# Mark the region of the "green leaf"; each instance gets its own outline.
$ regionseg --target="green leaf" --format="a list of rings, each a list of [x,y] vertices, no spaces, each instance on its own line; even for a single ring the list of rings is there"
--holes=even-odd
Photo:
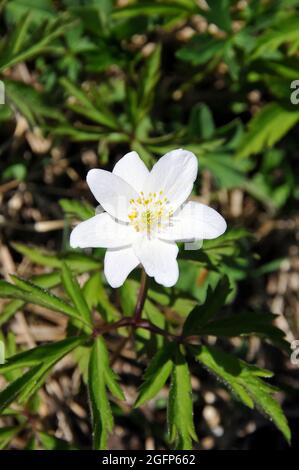
[[[84,329],[89,333],[91,330],[90,325],[78,314],[76,309],[49,291],[41,288],[29,282],[12,275],[11,277],[14,281],[16,285],[10,284],[4,281],[0,281],[0,297],[9,298],[13,298],[23,300],[23,301],[39,305],[64,314],[74,319],[78,320],[84,325]]]
[[[217,285],[214,291],[209,285],[205,304],[200,306],[196,306],[189,315],[186,320],[183,328],[183,332],[184,336],[200,334],[203,326],[215,315],[224,304],[228,296],[231,291],[229,284],[228,278],[224,277]]]
[[[105,378],[106,384],[111,393],[116,399],[121,400],[125,400],[125,397],[123,392],[118,382],[119,378],[118,377],[109,366],[107,363],[107,367],[105,373]]]
[[[192,109],[189,122],[188,127],[189,134],[191,138],[197,138],[206,140],[212,138],[215,131],[215,126],[212,113],[209,107],[204,103],[197,103]]]
[[[55,22],[48,22],[44,28],[44,34],[34,42],[21,50],[14,54],[8,49],[4,55],[3,53],[0,62],[0,72],[21,62],[31,59],[40,54],[47,52],[49,44],[65,33],[66,29],[74,25],[73,21],[68,23],[64,20],[63,24],[59,24],[59,20]]]
[[[95,450],[101,450],[106,449],[108,436],[112,432],[113,426],[113,417],[107,395],[106,385],[115,396],[123,398],[122,393],[115,379],[115,376],[111,374],[106,346],[104,341],[101,337],[97,337],[94,342],[90,358],[89,367],[88,385],[92,415],[93,429],[93,446]]]
[[[0,313],[0,326],[7,322],[15,313],[23,307],[24,303],[22,300],[14,300],[12,301],[7,303],[3,308]]]
[[[213,175],[221,188],[230,188],[243,186],[247,181],[246,173],[246,169],[243,164],[246,160],[241,160],[234,157],[230,154],[226,153],[217,153],[211,152],[206,156],[200,157],[200,162],[203,168],[207,168]]]
[[[121,400],[125,399],[124,395],[118,383],[118,377],[113,371],[110,366],[109,355],[107,348],[103,339],[99,337],[97,348],[98,354],[98,358],[101,362],[101,368],[103,369],[104,377],[106,383],[111,393],[117,398]]]
[[[88,383],[92,414],[93,430],[93,446],[95,450],[102,450],[106,448],[108,435],[113,430],[113,418],[106,390],[104,375],[101,365],[100,349],[101,349],[98,338],[94,344],[90,359]]]
[[[287,421],[279,404],[272,396],[276,389],[265,382],[260,377],[271,376],[271,374],[264,370],[247,364],[236,357],[214,347],[208,346],[203,346],[199,348],[191,348],[196,359],[200,362],[212,373],[222,380],[237,397],[247,406],[251,408],[255,406],[268,416],[282,433],[288,442],[290,442],[291,436]]]
[[[265,149],[271,147],[283,137],[299,120],[299,114],[298,110],[289,109],[284,107],[278,103],[272,102],[263,107],[250,121],[247,132],[241,140],[238,153],[237,152],[238,157],[247,157],[252,154],[256,154],[261,152]]]
[[[15,275],[10,275],[11,279],[13,280],[15,285],[10,284],[2,281],[1,286],[5,289],[6,286],[8,293],[11,289],[12,293],[20,293],[21,297],[23,295],[30,299],[29,301],[37,304],[42,305],[51,309],[59,312],[64,313],[70,316],[78,316],[78,314],[74,307],[70,305],[63,300],[58,297],[50,292],[49,290],[43,289],[29,281],[27,281]]]
[[[36,436],[34,435],[32,435],[28,440],[25,447],[24,446],[24,450],[37,450],[36,445],[37,444],[36,441]]]
[[[161,46],[157,45],[152,53],[148,58],[144,67],[142,71],[140,84],[139,89],[138,104],[138,110],[137,122],[139,125],[143,118],[150,110],[153,102],[154,94],[155,87],[156,87],[160,77],[161,50]]]
[[[38,434],[38,438],[42,445],[45,450],[77,450],[77,448],[66,441],[41,431],[39,431]]]
[[[152,323],[158,327],[165,330],[166,328],[167,321],[164,313],[148,298],[145,302],[143,312],[144,310],[144,316]],[[153,354],[157,348],[163,347],[164,341],[163,336],[159,335],[155,335],[151,334],[150,339],[151,343],[144,344],[144,345],[151,356],[151,345],[153,349]],[[173,305],[174,311],[177,305],[178,304]]]
[[[101,268],[101,262],[89,256],[85,255],[81,253],[71,252],[64,255],[58,256],[52,253],[43,251],[36,247],[28,247],[27,245],[20,243],[12,243],[13,248],[18,252],[28,257],[32,262],[45,266],[56,268],[61,268],[63,262],[66,262],[70,268],[70,269],[79,273],[97,269]]]
[[[69,94],[77,100],[78,104],[72,104],[70,102],[67,106],[75,112],[84,116],[94,121],[95,122],[112,129],[118,130],[118,124],[113,114],[109,111],[105,109],[100,109],[94,105],[92,101],[88,98],[87,93],[83,91],[72,82],[66,78],[61,78],[60,81],[61,84]]]
[[[50,288],[60,283],[60,273],[56,272],[52,272],[52,273],[35,276],[30,280],[38,286],[44,288]],[[4,307],[0,313],[0,326],[6,322],[19,310],[24,306],[25,302],[21,300],[13,300],[7,303]]]
[[[17,109],[28,121],[32,126],[44,124],[45,119],[54,119],[59,122],[64,120],[63,114],[59,111],[54,109],[48,105],[43,94],[40,93],[29,85],[13,80],[5,79],[5,90],[8,101],[12,107]],[[27,169],[25,167],[21,172],[21,176],[23,171]]]
[[[106,291],[103,284],[100,272],[94,272],[87,281],[84,285],[83,289],[83,293],[88,304],[90,308],[94,307],[98,307],[101,315],[108,323],[119,318],[120,314],[115,307],[110,301]]]
[[[276,23],[272,29],[266,29],[266,32],[259,37],[256,47],[252,55],[251,59],[255,59],[259,57],[266,56],[272,53],[278,49],[282,44],[287,43],[294,43],[299,40],[299,14],[292,13],[292,15]]]
[[[244,313],[239,313],[235,315],[223,318],[220,318],[203,325],[200,332],[201,335],[213,335],[219,337],[221,336],[226,337],[235,337],[245,335],[258,335],[267,338],[273,343],[283,348],[288,354],[290,351],[290,344],[284,339],[285,333],[273,324],[277,316],[267,312],[246,312]]]
[[[19,52],[21,49],[26,39],[32,16],[29,11],[28,13],[27,11],[18,23],[15,29],[9,38],[9,46],[8,44],[9,52],[12,56],[13,55]]]
[[[174,344],[170,343],[167,343],[158,351],[151,361],[144,375],[144,380],[139,390],[139,393],[134,406],[136,408],[140,406],[150,399],[154,398],[157,394],[164,386],[172,370],[173,366],[173,360]]]
[[[94,216],[95,212],[94,208],[92,206],[85,202],[81,202],[76,200],[64,199],[60,199],[59,204],[63,210],[65,214],[74,216],[83,221],[88,219]]]
[[[87,340],[88,336],[80,336],[67,338],[61,341],[49,344],[41,345],[26,351],[24,351],[13,356],[8,358],[4,365],[0,365],[0,373],[3,374],[13,370],[20,369],[26,367],[32,367],[40,364],[44,361],[53,360],[67,354],[80,345],[81,345]]]
[[[183,47],[177,51],[176,56],[179,59],[190,63],[195,66],[202,65],[210,61],[213,61],[213,63],[217,63],[222,57],[225,51],[226,46],[226,42],[225,40],[212,37],[209,34],[205,35],[201,34],[196,36],[189,41],[186,46]]]
[[[88,305],[90,309],[97,306],[101,294],[98,293],[102,286],[103,288],[102,283],[101,274],[98,272],[96,272],[92,274],[91,275],[85,283],[83,287],[83,294]]]
[[[134,140],[131,145],[133,151],[134,149],[139,155],[146,165],[151,167],[155,162],[155,160],[153,157],[152,153],[148,151],[148,149],[142,144],[139,141],[135,140]]]
[[[31,282],[41,288],[50,288],[54,287],[59,284],[60,284],[61,280],[60,274],[57,270],[52,272],[33,276],[30,280]]]
[[[67,265],[67,264],[63,263],[62,268],[61,274],[62,278],[62,282],[65,290],[74,304],[76,308],[79,315],[81,315],[84,320],[92,326],[92,321],[91,312],[87,304],[84,296],[81,290],[80,286]]]
[[[191,380],[188,365],[184,356],[177,347],[174,366],[173,366],[171,387],[170,389],[168,405],[168,418],[169,436],[170,442],[175,442],[176,448],[178,450],[187,450],[192,449],[192,439],[197,441],[197,437],[193,420],[193,412],[192,393]]]
[[[21,163],[18,163],[10,165],[3,171],[2,176],[3,180],[5,180],[16,179],[20,181],[24,181],[26,178],[27,174],[27,170],[25,165]]]
[[[0,430],[0,450],[3,450],[9,443],[19,432],[21,428],[21,426],[8,426],[6,427],[2,427]]]
[[[207,19],[209,23],[215,24],[222,30],[229,32],[231,29],[231,19],[230,14],[231,0],[208,0],[208,10],[204,15]]]
[[[115,9],[112,14],[112,18],[116,19],[131,18],[142,15],[150,16],[155,15],[159,15],[163,16],[167,15],[181,15],[182,13],[186,13],[192,9],[186,6],[177,2],[158,3],[150,2],[142,1],[144,2],[137,3],[124,7]]]
[[[7,3],[6,10],[7,19],[10,24],[17,24],[24,21],[24,14],[26,17],[30,11],[31,15],[31,21],[35,26],[46,19],[55,18],[55,10],[51,0],[14,0]]]
[[[2,367],[1,372],[18,368],[31,364],[36,364],[23,375],[19,377],[5,388],[0,394],[0,413],[17,399],[19,403],[25,403],[43,384],[50,369],[61,359],[79,345],[87,339],[83,336],[76,338],[72,338],[56,343],[52,345],[34,348],[33,350],[24,352],[10,358],[7,365],[5,363]],[[45,356],[45,352],[50,351],[49,356]]]
[[[119,291],[121,307],[123,314],[127,316],[131,316],[133,315],[136,303],[136,300],[138,293],[139,284],[129,279],[120,287]]]
[[[27,385],[30,384],[35,383],[36,378],[40,371],[43,366],[39,365],[31,369],[24,374],[9,385],[2,391],[0,393],[0,414],[13,402],[18,398],[22,391],[24,391]]]

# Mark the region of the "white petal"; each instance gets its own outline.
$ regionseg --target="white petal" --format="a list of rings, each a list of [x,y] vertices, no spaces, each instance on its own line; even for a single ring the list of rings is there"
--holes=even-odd
[[[128,222],[129,203],[130,199],[138,197],[138,193],[126,182],[121,178],[107,171],[99,169],[91,169],[87,175],[87,182],[94,196],[100,204],[109,214],[118,219],[123,221]]]
[[[171,287],[177,282],[179,275],[178,263],[176,259],[178,252],[178,246],[174,243],[166,242],[156,239],[149,239],[146,237],[141,237],[133,244],[133,248],[136,254],[148,275],[155,278],[156,282],[166,287]]]
[[[126,248],[116,249],[108,249],[106,252],[104,262],[104,273],[108,283],[114,288],[120,287],[124,282],[131,271],[139,265],[139,260],[130,246]]]
[[[213,239],[218,237],[224,233],[227,227],[227,225],[224,219],[217,211],[210,207],[200,203],[190,201],[180,210],[174,215],[172,225],[167,228],[164,232],[159,235],[159,238],[166,240],[192,240]]]
[[[108,213],[104,213],[95,216],[85,221],[78,224],[72,231],[70,239],[70,245],[74,248],[78,247],[83,248],[92,247],[115,248],[130,245],[134,240],[136,236],[136,233],[132,227],[121,222],[118,222],[111,217]]]
[[[178,149],[170,152],[161,157],[153,167],[147,180],[145,190],[147,193],[164,191],[165,195],[170,201],[171,206],[173,210],[176,210],[179,206],[183,204],[190,194],[192,190],[193,184],[197,176],[198,168],[198,162],[196,156],[191,152],[182,149]]]
[[[123,156],[116,164],[112,173],[120,177],[133,187],[137,192],[141,192],[144,188],[145,182],[149,174],[149,171],[144,163],[140,158],[137,152],[133,151]]]

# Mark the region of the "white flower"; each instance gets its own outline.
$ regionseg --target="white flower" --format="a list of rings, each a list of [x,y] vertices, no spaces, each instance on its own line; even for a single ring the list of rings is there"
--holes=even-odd
[[[104,263],[104,273],[109,284],[115,288],[122,285],[132,270],[141,264],[148,275],[155,278],[156,282],[168,287],[173,286],[178,280],[179,272],[177,260],[178,248],[175,241],[190,241],[216,238],[226,231],[226,222],[220,214],[208,206],[192,201],[185,203],[192,190],[198,169],[197,159],[194,154],[185,150],[180,149],[169,152],[158,160],[150,172],[136,152],[130,152],[117,162],[112,173],[101,169],[90,170],[87,175],[87,182],[94,196],[100,204],[101,210],[96,212],[95,216],[77,225],[71,234],[70,243],[73,248],[102,247],[107,248]]]

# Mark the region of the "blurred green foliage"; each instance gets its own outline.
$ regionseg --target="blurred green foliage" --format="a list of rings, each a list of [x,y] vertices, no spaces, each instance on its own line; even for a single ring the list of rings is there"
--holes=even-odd
[[[110,150],[132,148],[138,151],[147,163],[153,162],[154,156],[162,154],[171,148],[183,146],[198,154],[201,167],[210,170],[220,186],[227,188],[240,186],[264,203],[279,209],[285,205],[290,197],[298,197],[292,171],[293,155],[279,145],[288,132],[290,143],[295,135],[293,130],[299,119],[298,107],[290,104],[290,83],[298,77],[299,14],[296,1],[240,2],[220,1],[201,4],[192,0],[178,1],[129,2],[124,8],[109,0],[87,1],[37,1],[12,0],[2,2],[2,29],[0,71],[5,84],[7,105],[0,108],[1,121],[13,120],[15,113],[21,113],[32,126],[37,126],[58,140],[94,143],[98,145],[99,163],[106,164]],[[31,85],[11,78],[11,68],[25,61],[37,77]],[[16,166],[7,169],[3,177],[24,178],[24,169]],[[274,169],[283,165],[283,173],[277,182]],[[274,155],[268,151],[275,145],[279,148]]]
[[[0,105],[1,136],[0,153],[1,181],[26,180],[30,174],[30,161],[15,156],[7,158],[5,152],[19,115],[26,119],[30,129],[39,131],[53,143],[67,147],[73,142],[80,148],[89,147],[95,150],[99,165],[110,169],[116,157],[131,149],[136,150],[148,165],[154,164],[156,157],[182,146],[198,156],[201,171],[208,171],[212,178],[212,201],[217,202],[217,190],[241,189],[274,214],[291,213],[298,202],[298,161],[297,138],[299,107],[290,103],[291,82],[299,78],[299,6],[296,0],[242,1],[223,0],[202,2],[191,0],[137,1],[119,2],[108,0],[1,0],[0,78],[5,85],[6,105]],[[105,447],[114,422],[106,390],[119,400],[123,398],[116,377],[111,374],[105,343],[100,338],[90,345],[91,310],[94,306],[107,323],[118,320],[121,312],[132,316],[139,282],[132,276],[119,291],[119,306],[112,302],[110,292],[99,273],[103,257],[101,250],[96,250],[92,256],[66,250],[62,253],[47,253],[20,243],[14,245],[15,250],[36,264],[52,268],[53,272],[33,277],[30,282],[14,277],[14,285],[1,281],[0,296],[11,299],[0,314],[0,324],[5,325],[24,304],[32,302],[67,315],[74,335],[52,345],[40,346],[30,352],[18,352],[9,334],[5,335],[6,349],[13,358],[0,369],[10,384],[0,395],[2,409],[12,413],[11,404],[15,399],[35,412],[38,405],[33,399],[55,363],[75,348],[84,378],[89,384],[95,435],[94,444],[97,448]],[[253,334],[260,336],[285,349],[287,345],[280,330],[273,325],[271,313],[243,311],[219,318],[219,310],[234,299],[239,282],[254,274],[250,234],[243,228],[231,229],[219,239],[206,242],[200,251],[184,251],[180,263],[180,279],[175,289],[163,289],[151,284],[144,312],[147,319],[160,328],[176,332],[177,322],[165,320],[164,312],[169,308],[185,320],[183,334],[213,335],[225,338]],[[144,378],[137,401],[138,405],[154,397],[171,375],[168,417],[169,425],[169,442],[175,442],[178,448],[191,448],[197,434],[193,425],[190,375],[185,357],[188,353],[227,384],[241,401],[252,409],[255,405],[269,415],[288,440],[290,435],[284,416],[272,395],[275,390],[262,379],[272,374],[209,347],[182,350],[145,331],[137,330],[136,349],[153,357]],[[62,198],[60,202],[68,226],[73,219],[83,220],[93,215],[93,208],[86,202]],[[40,445],[46,449],[68,448],[68,444],[40,431],[28,444],[31,448]],[[0,443],[3,448],[26,426],[23,417],[17,417],[17,425],[0,430]],[[90,276],[81,290],[74,276],[89,271]],[[48,290],[63,285],[63,298],[55,296]],[[17,67],[25,64],[30,78],[24,79]],[[38,156],[45,166],[50,156],[46,153]],[[186,403],[184,409],[176,405],[180,402]],[[43,354],[49,359],[40,364]],[[79,160],[79,150],[74,158]]]

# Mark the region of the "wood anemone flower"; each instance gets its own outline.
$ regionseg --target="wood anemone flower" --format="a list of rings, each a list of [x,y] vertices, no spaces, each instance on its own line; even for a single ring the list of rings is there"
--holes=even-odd
[[[118,161],[112,172],[99,169],[91,169],[87,175],[87,182],[94,196],[100,204],[100,213],[76,226],[71,234],[70,243],[73,248],[102,247],[107,249],[104,262],[104,272],[108,283],[115,288],[122,285],[132,270],[141,264],[148,276],[154,277],[156,282],[166,287],[172,286],[177,282],[179,275],[177,259],[178,249],[176,241],[194,241],[217,238],[226,231],[226,221],[217,211],[203,204],[191,201],[186,202],[191,193],[198,170],[198,162],[196,156],[188,150],[178,149],[165,154],[149,171],[136,152],[130,152]]]

